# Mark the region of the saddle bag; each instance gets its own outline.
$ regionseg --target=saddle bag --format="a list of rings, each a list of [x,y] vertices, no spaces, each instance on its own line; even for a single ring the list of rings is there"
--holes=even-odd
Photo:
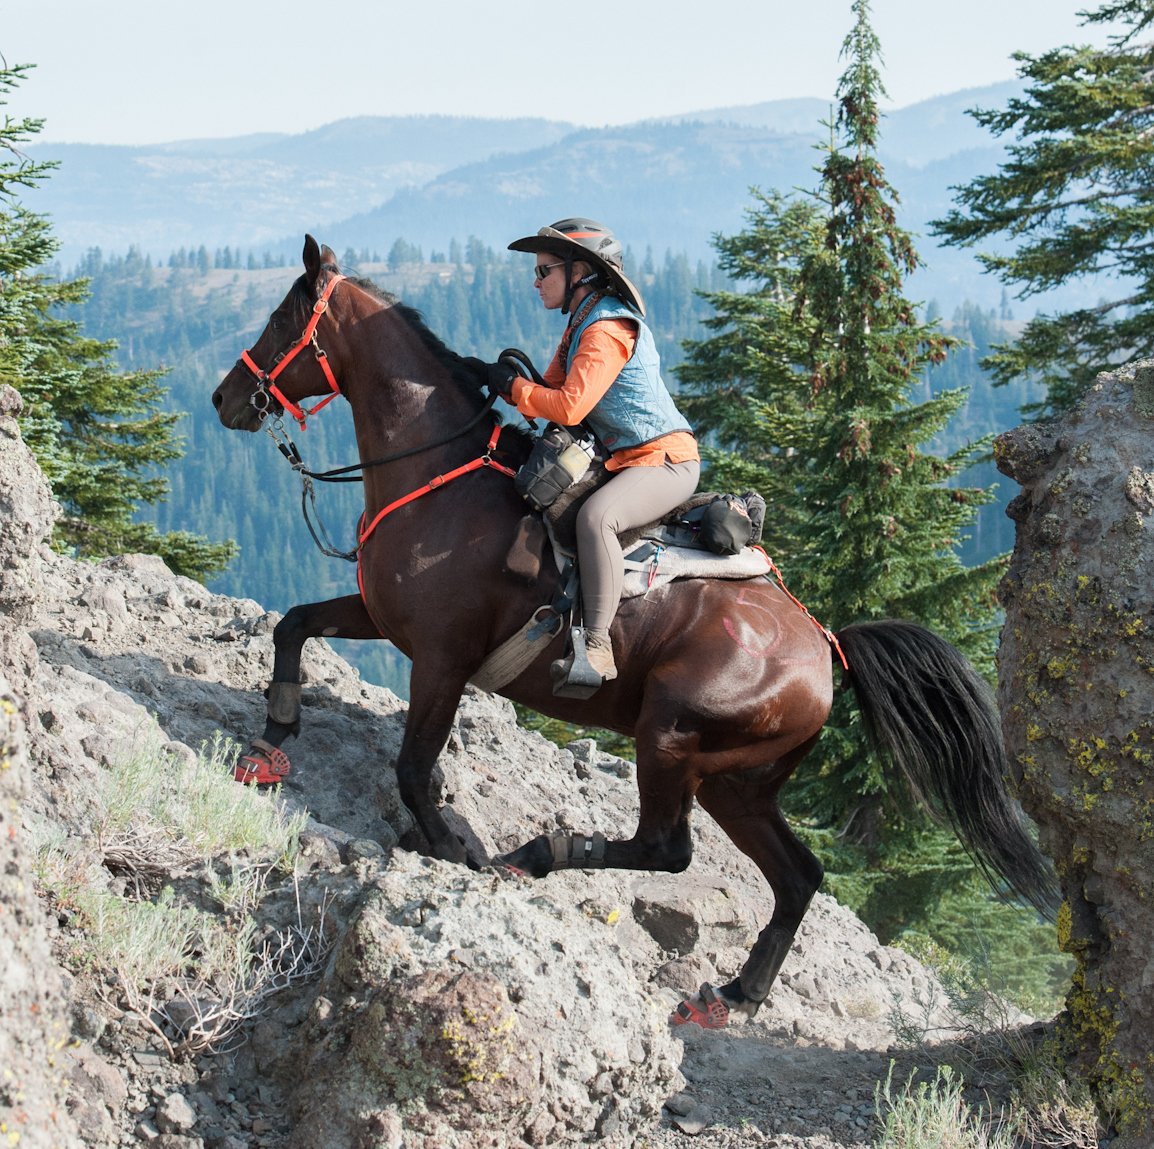
[[[738,554],[744,547],[760,544],[766,510],[765,498],[752,489],[743,495],[721,494],[698,496],[702,500],[686,512],[666,521],[673,532],[672,539],[675,545],[700,547],[717,554],[728,555]]]
[[[540,511],[550,506],[564,491],[582,478],[590,465],[590,456],[568,429],[558,425],[550,424],[535,441],[528,459],[514,477],[514,488],[529,505]]]
[[[752,536],[752,525],[750,516],[743,500],[734,495],[720,495],[705,506],[700,523],[699,540],[709,550],[718,554],[738,554],[749,542]]]
[[[755,490],[749,490],[740,497],[750,518],[751,528],[751,535],[747,545],[757,545],[761,543],[767,507],[765,499]]]

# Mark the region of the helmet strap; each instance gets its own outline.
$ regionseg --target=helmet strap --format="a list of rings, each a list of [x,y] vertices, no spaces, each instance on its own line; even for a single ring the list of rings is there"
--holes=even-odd
[[[584,286],[595,286],[602,274],[595,269],[580,279],[575,284],[571,282],[572,268],[575,261],[573,254],[567,254],[565,258],[565,265],[564,270],[566,282],[566,288],[561,309],[561,314],[568,314],[572,304],[572,298],[576,288]]]
[[[572,284],[572,273],[574,258],[572,252],[567,252],[565,256],[564,272],[566,285],[561,310],[562,314],[569,314],[576,285]]]

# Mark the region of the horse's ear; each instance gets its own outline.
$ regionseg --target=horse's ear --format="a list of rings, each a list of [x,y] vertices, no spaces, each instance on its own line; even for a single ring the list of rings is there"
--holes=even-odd
[[[302,256],[307,277],[311,283],[315,281],[320,272],[323,260],[320,247],[315,239],[310,235],[306,234]]]
[[[303,258],[307,279],[314,286],[322,270],[337,271],[337,263],[335,253],[327,246],[321,245],[310,235],[306,234],[303,252]]]

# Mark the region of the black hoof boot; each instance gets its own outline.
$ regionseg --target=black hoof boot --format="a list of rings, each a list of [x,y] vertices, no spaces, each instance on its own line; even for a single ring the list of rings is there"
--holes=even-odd
[[[553,854],[550,837],[539,836],[508,854],[494,858],[494,864],[506,866],[534,878],[543,878],[553,869]]]

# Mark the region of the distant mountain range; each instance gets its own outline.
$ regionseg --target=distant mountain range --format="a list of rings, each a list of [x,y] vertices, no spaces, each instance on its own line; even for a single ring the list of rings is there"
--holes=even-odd
[[[34,159],[60,161],[60,170],[27,197],[28,207],[50,215],[62,247],[58,264],[66,274],[90,248],[121,255],[133,247],[161,261],[180,248],[284,254],[295,263],[306,230],[335,249],[386,253],[398,238],[420,246],[426,257],[474,237],[494,249],[564,215],[587,215],[608,222],[625,239],[634,258],[685,252],[693,260],[714,258],[711,236],[740,230],[751,186],[784,190],[813,188],[832,107],[820,99],[776,101],[597,129],[540,119],[496,120],[449,117],[364,117],[340,121],[300,135],[269,134],[141,147],[45,144],[28,148]],[[919,236],[918,247],[928,266],[910,286],[914,298],[935,299],[946,312],[967,298],[991,307],[999,301],[1001,285],[982,274],[971,254],[936,247],[927,224],[950,210],[953,187],[995,170],[1004,151],[965,114],[969,107],[1002,107],[1019,85],[1009,82],[940,97],[889,113],[882,127],[881,157],[903,203],[903,224]]]

